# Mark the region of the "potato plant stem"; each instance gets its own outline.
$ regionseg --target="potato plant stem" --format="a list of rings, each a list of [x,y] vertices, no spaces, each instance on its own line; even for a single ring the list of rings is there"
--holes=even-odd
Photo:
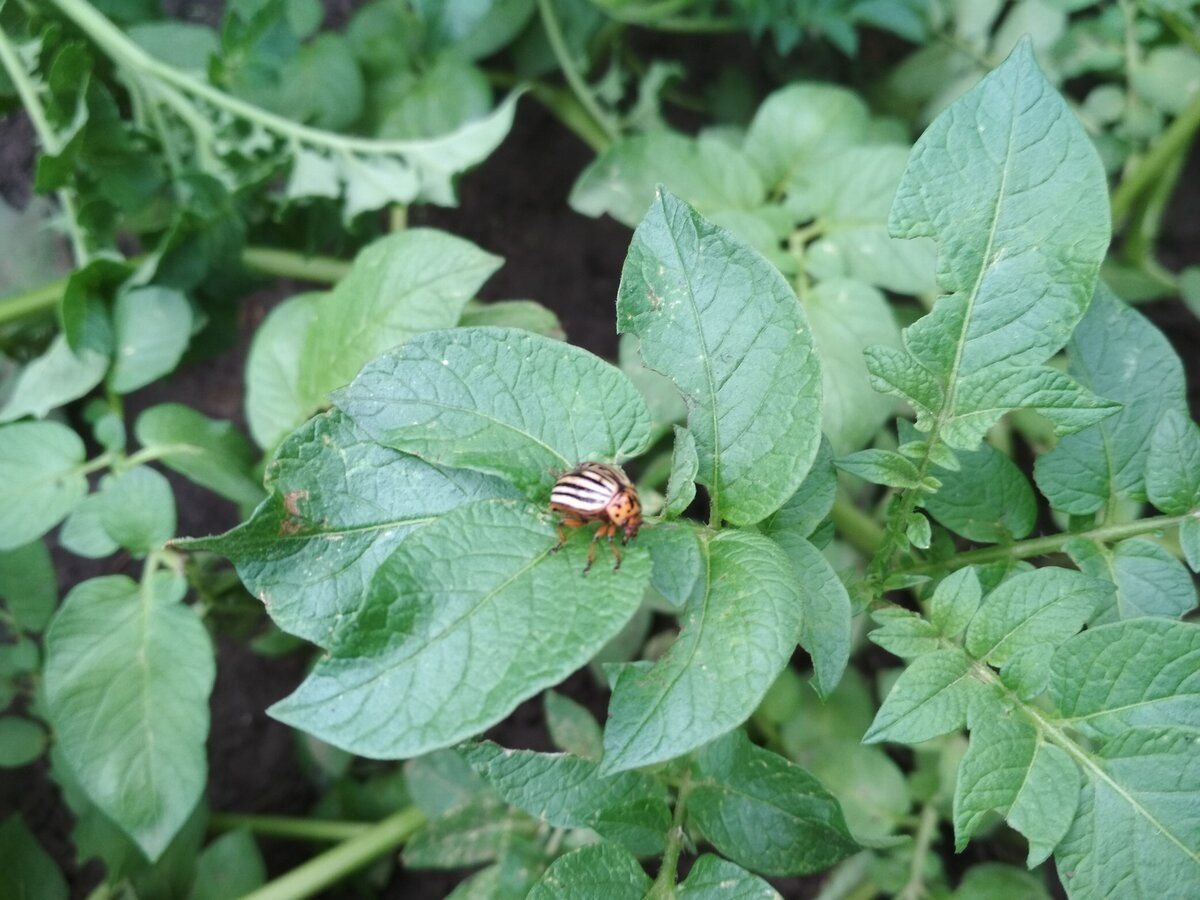
[[[1103,526],[1086,531],[1074,533],[1067,532],[1021,541],[1006,545],[998,545],[960,553],[946,560],[919,563],[898,569],[899,574],[921,574],[937,571],[952,571],[971,565],[978,565],[1010,559],[1022,559],[1045,555],[1060,551],[1068,541],[1079,538],[1105,543],[1110,543],[1176,526],[1196,514],[1185,514],[1176,516],[1161,516],[1142,519],[1131,522]]]
[[[925,895],[924,876],[925,863],[933,841],[936,836],[937,812],[933,805],[927,803],[922,808],[917,832],[914,841],[914,849],[907,882],[897,896],[902,900],[918,900]]]
[[[566,43],[559,23],[550,0],[538,0],[538,7],[543,27],[552,50],[567,81],[580,103],[586,110],[610,143],[618,139],[620,135],[619,130],[611,118],[599,105],[594,95],[581,74],[576,67]]]
[[[667,900],[676,896],[677,867],[685,836],[684,825],[686,814],[687,800],[691,790],[690,773],[685,773],[677,789],[672,825],[667,837],[667,842],[659,871],[651,889],[647,894],[647,900]]]
[[[215,831],[227,831],[237,829],[245,829],[262,836],[294,839],[322,843],[338,843],[358,837],[368,832],[374,827],[373,823],[302,818],[279,816],[256,815],[216,812],[209,817],[209,828]]]
[[[292,251],[266,247],[246,247],[242,255],[242,262],[248,268],[262,274],[332,285],[342,279],[350,269],[350,263],[330,257],[308,256]],[[0,325],[52,313],[66,291],[69,278],[64,277],[29,290],[0,300]]]
[[[868,557],[873,556],[882,547],[885,537],[884,530],[866,513],[859,509],[849,500],[839,494],[835,499],[831,515],[834,526],[840,535],[854,548]]]
[[[244,896],[241,900],[298,900],[312,896],[401,845],[425,823],[425,815],[415,807],[407,807],[394,814],[303,864],[277,879]]]
[[[1136,200],[1161,177],[1176,158],[1184,155],[1200,125],[1200,94],[1198,94],[1161,135],[1143,159],[1129,175],[1123,179],[1112,194],[1111,204],[1114,229],[1120,226],[1130,213]]]

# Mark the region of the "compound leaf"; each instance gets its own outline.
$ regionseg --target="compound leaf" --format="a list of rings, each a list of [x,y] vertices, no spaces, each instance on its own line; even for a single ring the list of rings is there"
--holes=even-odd
[[[80,470],[85,454],[84,443],[73,430],[56,422],[22,422],[0,428],[0,549],[13,549],[41,536],[65,517],[81,502],[88,492],[88,481]]]

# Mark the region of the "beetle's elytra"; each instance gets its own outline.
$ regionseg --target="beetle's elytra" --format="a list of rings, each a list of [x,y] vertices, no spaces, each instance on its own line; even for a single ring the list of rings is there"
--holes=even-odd
[[[595,558],[596,542],[603,537],[607,537],[615,558],[614,572],[621,565],[621,552],[612,542],[618,531],[623,531],[623,544],[635,537],[642,524],[641,505],[636,488],[625,473],[618,467],[598,462],[584,462],[559,478],[552,489],[550,507],[552,512],[561,513],[563,517],[558,524],[559,543],[553,548],[556,552],[566,541],[565,528],[581,527],[596,520],[602,523],[596,532],[590,545],[585,573],[591,567]]]

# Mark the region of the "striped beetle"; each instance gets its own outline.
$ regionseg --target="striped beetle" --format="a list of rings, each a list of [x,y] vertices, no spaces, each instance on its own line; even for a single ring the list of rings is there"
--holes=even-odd
[[[616,561],[614,571],[620,567],[621,557],[619,550],[612,542],[618,531],[623,530],[623,544],[635,537],[643,522],[637,489],[620,468],[599,462],[585,462],[558,478],[551,492],[550,510],[564,515],[557,525],[559,541],[552,551],[560,550],[566,540],[565,528],[578,528],[594,521],[602,522],[590,545],[585,572],[589,570],[594,562],[596,543],[601,537],[607,537]]]

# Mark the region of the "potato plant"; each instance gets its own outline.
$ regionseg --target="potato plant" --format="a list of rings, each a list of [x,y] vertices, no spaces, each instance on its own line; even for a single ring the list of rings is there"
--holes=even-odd
[[[1200,640],[1194,572],[1200,570],[1200,438],[1179,353],[1134,301],[1195,296],[1196,269],[1174,273],[1157,258],[1163,217],[1200,119],[1200,81],[1171,81],[1199,67],[1190,6],[1017,3],[1005,9],[913,1],[833,4],[507,0],[466,5],[382,0],[360,7],[343,31],[324,29],[318,3],[232,2],[221,29],[157,18],[135,3],[11,2],[0,10],[0,61],[41,145],[33,185],[56,203],[58,236],[38,234],[47,206],[0,218],[19,258],[0,309],[6,365],[0,399],[0,760],[72,814],[71,851],[52,855],[28,815],[0,822],[0,876],[22,896],[80,895],[79,864],[98,858],[104,881],[93,896],[282,898],[385,893],[388,881],[452,898],[953,897],[1186,897],[1200,892]],[[534,101],[595,150],[566,199],[574,215],[610,217],[632,229],[613,309],[621,350],[615,364],[566,341],[556,314],[533,300],[479,300],[504,260],[422,217],[428,205],[454,206],[459,174],[485,161]],[[300,678],[268,714],[287,727],[318,799],[307,816],[210,808],[210,705],[226,641],[302,662]],[[253,330],[244,372],[243,429],[175,401],[142,399],[180,366],[214,367],[253,274],[293,277],[315,286],[281,300]],[[646,521],[619,557],[588,554],[593,528],[572,528],[561,549],[550,489],[585,460],[623,467],[639,493]],[[755,35],[776,83],[731,115],[749,85],[719,72],[698,90],[674,57],[645,58],[647,34],[728,32]],[[240,524],[221,534],[179,534],[185,480],[236,506]],[[881,28],[913,44],[881,70],[858,51]],[[511,747],[502,739],[517,710],[536,709],[540,741]],[[280,839],[309,847],[290,870],[261,851]],[[675,105],[708,117],[693,133],[669,125]],[[818,70],[797,74],[797,47],[813,48]],[[854,86],[819,76],[861,62]],[[430,870],[460,876],[437,893]],[[59,239],[74,257],[60,278]]]

